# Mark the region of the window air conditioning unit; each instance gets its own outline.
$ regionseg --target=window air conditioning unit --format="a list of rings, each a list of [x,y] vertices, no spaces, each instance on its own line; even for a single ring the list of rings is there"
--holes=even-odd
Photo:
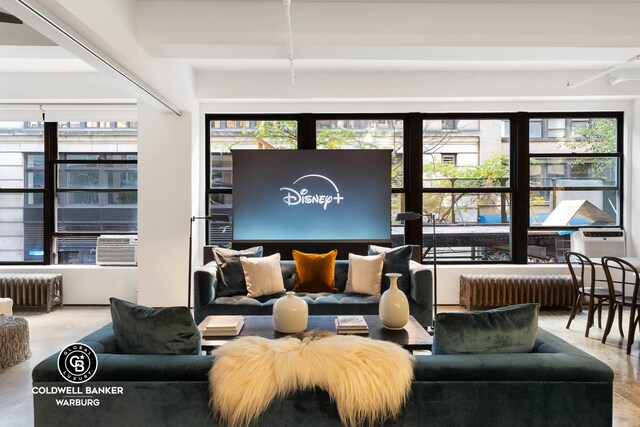
[[[590,258],[600,258],[606,256],[611,256],[622,257],[626,256],[625,234],[623,229],[582,228],[571,234],[571,250],[585,255]]]
[[[96,265],[137,265],[137,253],[138,235],[102,235],[97,238],[96,255]]]

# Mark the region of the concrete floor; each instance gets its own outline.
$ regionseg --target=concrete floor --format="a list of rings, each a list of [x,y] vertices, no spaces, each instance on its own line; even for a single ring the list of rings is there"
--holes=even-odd
[[[74,342],[110,321],[109,307],[67,306],[61,309],[56,307],[50,314],[34,311],[16,311],[15,314],[26,318],[29,322],[32,357],[19,365],[0,371],[0,427],[20,427],[33,425],[33,408],[30,373],[35,365],[66,345]],[[639,379],[640,355],[640,344],[634,344],[631,356],[626,355],[626,342],[615,329],[611,333],[606,344],[601,344],[602,331],[596,327],[592,328],[589,338],[585,338],[586,313],[579,314],[573,322],[570,330],[564,329],[569,315],[568,311],[551,311],[543,310],[540,314],[540,326],[593,355],[613,368],[615,372],[614,397],[614,426],[640,426],[640,383]],[[459,311],[459,307],[441,306],[439,311]]]
[[[62,308],[54,307],[50,313],[32,310],[26,311],[14,310],[14,315],[26,318],[29,323],[32,357],[23,363],[0,371],[0,427],[12,427],[33,426],[33,404],[31,388],[31,371],[38,363],[63,347],[74,342],[111,321],[111,315],[108,307],[80,306],[66,306]]]

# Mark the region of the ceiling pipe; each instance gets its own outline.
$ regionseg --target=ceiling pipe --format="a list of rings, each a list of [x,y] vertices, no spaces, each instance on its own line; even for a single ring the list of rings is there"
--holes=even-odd
[[[612,85],[616,85],[624,82],[633,81],[640,81],[640,76],[619,76],[621,77],[611,78],[609,79],[609,83]]]
[[[55,17],[52,13],[36,3],[26,0],[17,0],[15,1],[57,31],[109,68],[124,78],[138,88],[150,96],[179,117],[183,112],[156,90],[148,85],[142,80],[127,70],[95,46],[74,31]]]
[[[581,86],[604,76],[610,73],[626,66],[631,63],[635,61],[640,60],[640,54],[630,58],[624,62],[610,68],[589,78],[578,83],[573,85],[569,82],[567,82],[567,86],[569,90],[571,90]]]
[[[288,57],[290,64],[291,81],[294,86],[296,84],[295,75],[294,63],[293,42],[292,26],[291,17],[291,0],[283,0],[288,30]]]

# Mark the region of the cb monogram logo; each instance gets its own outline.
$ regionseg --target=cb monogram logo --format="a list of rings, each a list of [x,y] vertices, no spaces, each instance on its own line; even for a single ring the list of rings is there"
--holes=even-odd
[[[89,346],[81,343],[75,343],[68,346],[60,352],[57,362],[58,370],[62,377],[69,382],[78,384],[83,383],[89,380],[94,376],[98,366],[98,362],[96,354]]]

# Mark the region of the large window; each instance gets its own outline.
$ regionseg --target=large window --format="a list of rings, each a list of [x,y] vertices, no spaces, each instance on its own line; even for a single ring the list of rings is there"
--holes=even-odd
[[[96,240],[100,234],[135,234],[137,230],[137,122],[90,121],[53,123],[33,122],[0,122],[0,239],[0,263],[28,263],[95,264]]]
[[[237,116],[230,118],[221,118],[209,121],[209,125],[207,129],[208,139],[208,171],[206,196],[209,215],[228,215],[230,221],[210,221],[207,228],[208,232],[207,244],[219,246],[227,246],[231,244],[232,236],[231,223],[233,219],[232,202],[233,172],[231,150],[252,149],[262,149],[266,150],[281,149],[298,149],[298,124],[297,120],[284,117],[257,117]]]
[[[621,196],[620,168],[622,157],[622,148],[618,115],[585,114],[580,116],[546,115],[530,119],[530,130],[533,124],[544,130],[541,137],[530,134],[529,147],[529,180],[530,184],[529,203],[528,257],[530,262],[562,262],[566,251],[570,249],[570,234],[578,227],[594,227],[619,226],[621,222]]]
[[[375,119],[363,116],[353,117],[343,116],[339,119],[327,119],[319,118],[315,121],[316,132],[315,137],[317,149],[387,149],[391,151],[391,209],[392,207],[391,218],[392,244],[396,246],[404,244],[404,229],[401,223],[395,221],[396,214],[404,210],[405,191],[404,186],[404,120],[389,115],[384,119]]]
[[[271,116],[267,115],[207,115],[207,201],[210,213],[232,214],[233,169],[229,150],[247,148],[270,149],[389,149],[392,157],[392,244],[421,245],[423,261],[429,261],[434,256],[433,223],[434,218],[438,260],[444,262],[562,262],[563,253],[569,249],[569,234],[579,227],[621,225],[622,113],[518,113],[384,114],[306,114]],[[207,243],[214,245],[229,245],[231,241],[230,222],[209,223]],[[405,211],[422,213],[422,222],[394,223],[395,213]],[[556,213],[570,208],[580,211],[566,223],[555,223]]]
[[[44,258],[43,204],[44,188],[44,130],[42,122],[0,122],[0,263],[42,262]]]
[[[511,189],[510,135],[504,133],[505,122],[510,123],[510,117],[481,118],[472,115],[444,119],[434,115],[422,121],[422,191],[423,235],[424,259],[432,259],[435,250],[440,261],[511,261],[510,223]],[[436,225],[435,249],[433,242],[432,214]]]
[[[56,199],[54,241],[55,261],[60,264],[95,264],[95,250],[97,237],[102,234],[137,234],[137,122],[125,122],[99,121],[97,122],[64,122],[58,124],[57,141],[57,156],[54,162],[56,179],[55,188]]]

